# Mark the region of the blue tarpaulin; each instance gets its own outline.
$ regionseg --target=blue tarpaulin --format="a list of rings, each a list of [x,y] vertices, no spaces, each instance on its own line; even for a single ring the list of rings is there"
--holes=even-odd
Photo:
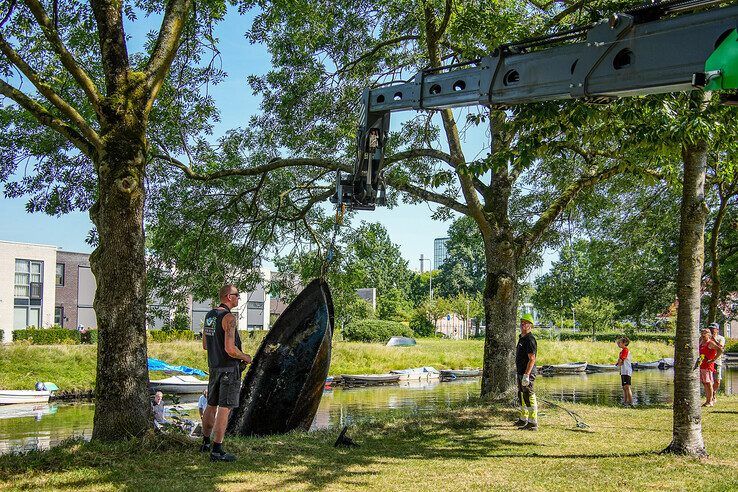
[[[165,362],[158,359],[152,358],[148,358],[148,369],[154,371],[177,372],[187,375],[205,376],[208,374],[198,369],[180,365],[181,366],[177,366],[171,365]]]

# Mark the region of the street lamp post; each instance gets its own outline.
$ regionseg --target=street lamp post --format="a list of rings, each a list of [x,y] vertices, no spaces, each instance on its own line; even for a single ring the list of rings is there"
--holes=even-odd
[[[422,266],[424,261],[428,261],[430,265],[429,276],[429,298],[431,301],[433,296],[432,281],[432,275],[433,267],[432,260],[429,258],[423,258],[421,255],[420,261],[421,259],[421,264]]]
[[[466,339],[468,339],[470,324],[469,314],[470,308],[470,301],[468,298],[466,301],[467,310],[466,315],[466,325],[465,329],[466,335]]]

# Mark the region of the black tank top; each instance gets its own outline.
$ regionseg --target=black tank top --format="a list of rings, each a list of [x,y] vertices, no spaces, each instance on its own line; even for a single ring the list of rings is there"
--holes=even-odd
[[[240,361],[228,355],[225,349],[225,332],[222,325],[222,321],[225,316],[230,313],[230,309],[222,303],[219,307],[212,310],[205,316],[203,334],[206,338],[206,343],[209,368],[238,368]],[[240,351],[242,347],[238,330],[235,331],[235,344]]]

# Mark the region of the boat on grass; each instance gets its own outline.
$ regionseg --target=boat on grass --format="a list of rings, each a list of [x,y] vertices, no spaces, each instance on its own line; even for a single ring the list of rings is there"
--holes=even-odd
[[[368,385],[391,384],[399,382],[401,375],[399,374],[393,374],[369,374],[347,375],[341,375],[342,382],[347,385]]]
[[[175,394],[194,394],[201,393],[208,387],[208,381],[197,379],[196,377],[188,375],[180,375],[176,376],[172,376],[166,379],[150,381],[150,388],[152,392],[161,391],[162,393]]]
[[[620,367],[614,364],[591,364],[587,363],[586,372],[615,372],[619,371]]]
[[[477,377],[481,375],[481,370],[477,369],[444,369],[440,371],[440,375],[441,379],[450,380],[460,378],[464,378]]]
[[[575,363],[570,363],[551,365],[546,365],[541,367],[540,370],[544,375],[554,375],[577,374],[584,373],[586,370],[588,365],[587,362],[573,362]]]
[[[404,369],[402,370],[391,370],[390,373],[400,375],[399,381],[422,381],[426,380],[439,379],[441,373],[436,369],[429,366],[424,366],[424,367]]]
[[[416,342],[414,338],[401,336],[392,336],[385,346],[415,346]]]

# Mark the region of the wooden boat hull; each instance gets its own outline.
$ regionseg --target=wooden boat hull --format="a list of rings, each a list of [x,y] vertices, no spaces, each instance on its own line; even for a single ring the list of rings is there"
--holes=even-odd
[[[400,382],[401,375],[397,374],[369,374],[363,375],[341,375],[342,382],[347,385],[357,385],[388,384]]]
[[[241,389],[239,406],[232,411],[228,427],[229,434],[248,435],[265,435],[289,432],[293,430],[308,430],[315,416],[322,394],[330,363],[334,313],[330,291],[325,281],[316,278],[289,305],[276,322],[262,342],[254,357]]]
[[[585,372],[616,372],[620,370],[620,367],[613,364],[588,364]]]
[[[587,368],[587,363],[574,363],[570,364],[547,365],[541,367],[541,372],[545,374],[558,374],[562,375],[567,374],[577,374],[584,373]]]
[[[45,403],[49,401],[51,395],[51,391],[20,390],[0,390],[0,404],[6,405],[11,404]]]

